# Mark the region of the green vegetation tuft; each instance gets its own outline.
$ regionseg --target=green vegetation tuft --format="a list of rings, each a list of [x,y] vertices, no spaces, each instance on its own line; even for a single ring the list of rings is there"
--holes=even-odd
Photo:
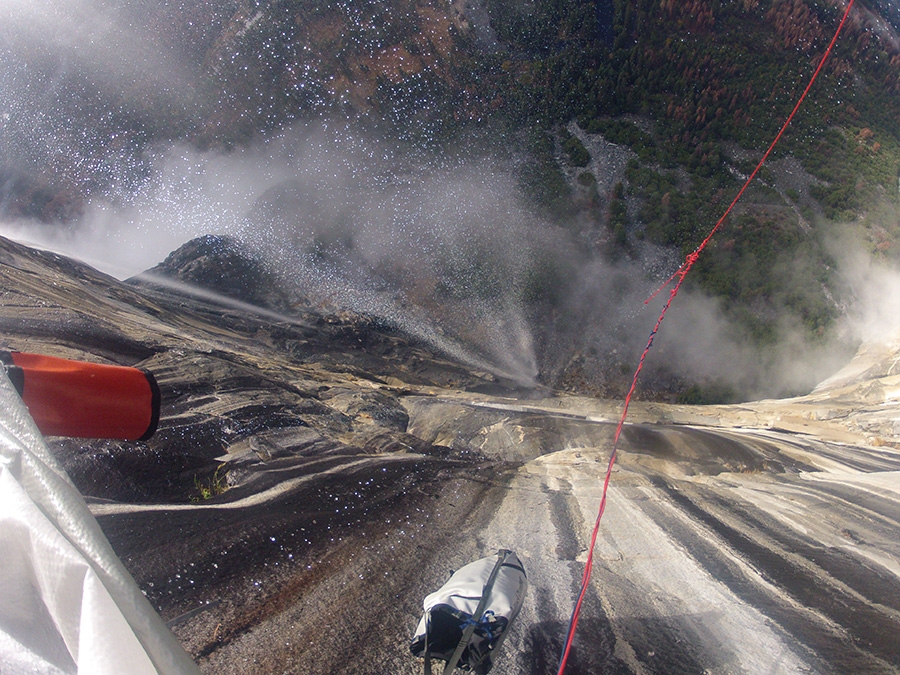
[[[205,480],[201,480],[198,476],[194,476],[194,483],[197,494],[191,495],[191,501],[196,502],[205,501],[222,494],[228,490],[227,472],[219,473],[226,464],[222,463],[216,468],[212,475]]]
[[[582,143],[580,139],[564,129],[561,132],[562,142],[562,146],[572,164],[579,168],[584,168],[590,163],[591,157],[589,152]]]

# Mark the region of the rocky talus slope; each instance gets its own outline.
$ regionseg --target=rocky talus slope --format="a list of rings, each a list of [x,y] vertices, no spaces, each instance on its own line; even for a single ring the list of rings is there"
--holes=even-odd
[[[86,498],[117,553],[205,673],[418,673],[422,666],[406,650],[425,594],[438,587],[451,570],[502,547],[515,548],[529,573],[529,595],[493,673],[553,673],[581,576],[620,403],[521,391],[489,374],[470,371],[390,328],[354,314],[327,315],[308,307],[293,307],[290,315],[158,286],[122,283],[64,258],[0,240],[0,339],[9,348],[146,367],[157,375],[163,394],[163,416],[157,436],[144,444],[51,439],[51,447]],[[900,673],[900,359],[900,344],[865,345],[846,369],[804,398],[708,408],[635,403],[623,439],[568,673]]]

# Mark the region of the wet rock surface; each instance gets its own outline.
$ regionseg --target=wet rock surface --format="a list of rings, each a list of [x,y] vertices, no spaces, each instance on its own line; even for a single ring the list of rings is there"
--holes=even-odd
[[[162,262],[138,276],[133,282],[137,284],[156,285],[166,288],[166,282],[180,282],[215,291],[229,298],[274,311],[289,311],[293,302],[261,258],[252,255],[236,240],[228,236],[206,235],[188,242],[174,251]]]
[[[451,570],[502,547],[515,548],[529,575],[528,598],[492,673],[554,673],[584,565],[620,403],[570,397],[523,397],[501,380],[460,366],[388,326],[357,315],[324,315],[310,308],[294,308],[290,317],[150,285],[123,284],[76,263],[0,240],[0,337],[12,349],[145,367],[155,373],[163,394],[163,415],[157,436],[145,443],[51,439],[51,447],[84,495],[119,556],[205,673],[419,673],[422,666],[406,649],[426,594],[441,585]],[[846,369],[805,398],[730,406],[687,407],[637,402],[623,436],[568,673],[900,673],[900,524],[897,345],[869,345]]]

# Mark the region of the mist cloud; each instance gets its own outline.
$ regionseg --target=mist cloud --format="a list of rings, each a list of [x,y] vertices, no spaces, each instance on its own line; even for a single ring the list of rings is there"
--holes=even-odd
[[[841,249],[839,261],[842,282],[847,288],[848,303],[842,326],[853,338],[864,343],[879,342],[893,342],[900,339],[900,270],[884,261],[877,260],[857,246],[843,245]]]
[[[151,22],[161,20],[159,9],[136,11],[125,2],[20,0],[2,0],[0,8],[0,211],[33,217],[47,222],[71,220],[92,197],[100,195],[111,201],[127,201],[150,172],[149,150],[153,141],[182,133],[198,124],[208,106],[203,79],[192,61],[183,57],[170,31],[157,31]]]
[[[680,262],[669,252],[646,247],[639,261],[611,262],[585,248],[576,231],[542,220],[524,199],[509,164],[476,151],[454,160],[428,161],[385,139],[371,138],[341,123],[325,122],[296,127],[243,150],[204,152],[177,144],[153,155],[150,176],[125,204],[95,198],[75,231],[19,222],[3,224],[3,232],[73,254],[122,279],[151,267],[187,240],[208,233],[235,236],[260,255],[296,294],[333,308],[347,308],[384,318],[474,366],[500,373],[526,384],[538,380],[578,386],[571,373],[582,372],[587,380],[606,382],[613,391],[627,385],[662,303],[642,304],[658,282]],[[853,341],[896,335],[900,276],[859,253],[840,267],[850,290],[840,343],[810,344],[804,328],[785,314],[780,326],[781,341],[762,352],[730,322],[720,302],[683,288],[669,312],[648,359],[645,379],[671,378],[729,387],[749,397],[809,389],[841,366]]]
[[[451,157],[417,155],[390,139],[374,138],[333,119],[297,126],[241,149],[211,152],[166,140],[150,128],[193,124],[205,111],[198,61],[182,57],[186,45],[149,26],[141,3],[76,0],[69,2],[0,0],[0,172],[63,176],[79,188],[86,201],[80,217],[68,227],[44,225],[27,218],[0,223],[0,233],[70,254],[122,279],[153,266],[187,240],[209,233],[234,235],[263,257],[297,295],[334,308],[348,308],[385,318],[467,362],[530,383],[536,379],[578,388],[584,380],[626,385],[658,314],[659,304],[643,305],[644,298],[681,262],[671,253],[645,245],[638,260],[609,261],[572,229],[541,219],[519,190],[512,156],[499,157],[476,145]],[[780,343],[762,351],[730,322],[720,302],[684,288],[666,319],[648,361],[648,377],[720,383],[751,395],[801,390],[832,374],[854,341],[897,338],[898,274],[861,253],[843,255],[840,270],[846,291],[836,300],[845,312],[838,343],[811,345],[804,329],[785,313],[779,324]]]

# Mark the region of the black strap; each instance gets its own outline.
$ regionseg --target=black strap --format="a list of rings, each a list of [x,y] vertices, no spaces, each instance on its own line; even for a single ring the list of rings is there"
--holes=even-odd
[[[160,418],[161,406],[161,394],[159,386],[153,374],[149,371],[145,369],[140,369],[147,381],[151,391],[151,419],[149,424],[143,435],[136,440],[145,441],[151,438],[156,432]]]
[[[501,568],[507,557],[511,552],[510,550],[502,549],[497,552],[498,559],[488,579],[483,588],[482,595],[479,604],[471,618],[471,621],[463,633],[462,637],[444,670],[442,675],[451,675],[457,664],[474,632],[475,628],[483,613],[488,603],[491,592],[497,576]]]
[[[431,655],[429,641],[429,636],[431,625],[431,613],[429,609],[425,616],[425,633],[424,662],[424,675],[432,675]]]
[[[24,389],[24,371],[13,363],[11,352],[0,348],[0,366],[3,369],[19,395],[23,397]]]

